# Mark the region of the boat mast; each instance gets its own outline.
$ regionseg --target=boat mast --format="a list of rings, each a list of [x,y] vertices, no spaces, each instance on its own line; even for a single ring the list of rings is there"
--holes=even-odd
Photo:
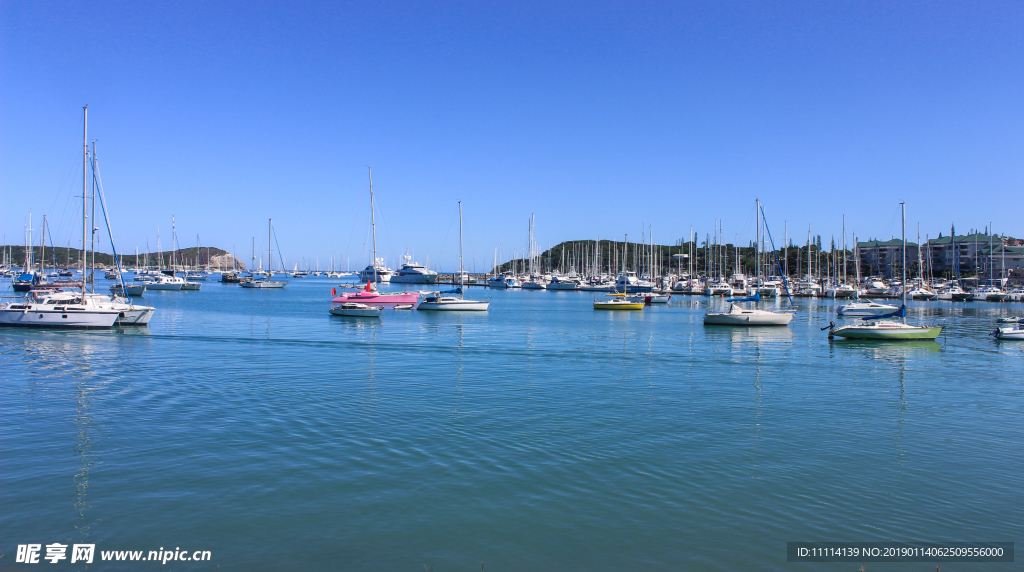
[[[375,232],[375,219],[372,180],[372,170],[368,165],[368,170],[370,189],[371,220],[373,255],[372,262],[374,283],[378,282],[377,271],[376,243]]]
[[[272,275],[272,219],[268,219],[268,278]]]
[[[40,265],[40,275],[43,276],[45,275],[45,253],[46,231],[47,216],[45,214],[43,219],[42,234],[41,252]]]
[[[906,245],[905,222],[905,203],[901,201],[901,227],[903,248],[902,251],[902,290],[903,322],[906,323],[906,296],[907,292],[906,277]]]
[[[82,254],[80,262],[80,266],[83,280],[82,287],[83,295],[85,291],[86,269],[86,255],[85,257],[86,239],[87,207],[88,173],[88,154],[87,131],[87,110],[88,106],[83,106],[83,201],[82,243]]]
[[[460,262],[459,285],[459,289],[460,299],[464,299],[464,295],[463,291],[464,287],[463,252],[463,231],[462,212],[461,201],[458,201],[460,226],[459,228],[460,246],[460,253],[459,258]]]
[[[96,265],[95,260],[96,251],[95,246],[96,233],[98,229],[95,225],[95,211],[97,183],[96,176],[96,141],[93,142],[92,165],[92,203],[91,216],[92,222],[90,230],[91,246],[91,264],[92,272],[95,272]],[[95,294],[95,276],[91,275],[92,283],[92,290]]]
[[[176,236],[176,224],[174,215],[172,215],[172,249],[171,272],[171,276],[176,276],[176,243],[177,245]]]

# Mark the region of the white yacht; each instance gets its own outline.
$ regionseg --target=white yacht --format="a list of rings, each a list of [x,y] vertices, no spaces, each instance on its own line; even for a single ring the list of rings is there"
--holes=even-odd
[[[622,293],[652,292],[653,286],[650,282],[638,278],[635,272],[627,271],[620,274],[617,278],[615,284],[615,291]]]
[[[395,274],[390,277],[390,282],[395,283],[430,284],[435,284],[438,280],[438,273],[427,268],[417,262],[411,262],[411,258],[406,251],[403,265]]]
[[[1007,301],[1011,301],[1018,302],[1024,301],[1024,287],[1018,287],[1011,290],[1007,293]]]
[[[957,284],[953,283],[938,292],[938,300],[945,301],[967,301],[971,300],[971,294],[965,291]]]
[[[553,276],[551,280],[547,285],[547,290],[578,290],[581,288],[582,284],[580,280],[576,278]]]
[[[395,272],[385,266],[383,258],[376,258],[376,264],[367,265],[359,274],[359,279],[361,282],[368,281],[372,281],[380,283],[390,283]]]
[[[971,291],[972,299],[976,301],[992,301],[994,302],[1005,301],[1008,295],[998,288],[991,285],[984,285]]]
[[[708,296],[731,296],[733,293],[733,289],[729,284],[729,283],[721,279],[709,283],[704,290],[704,294]]]
[[[897,306],[868,301],[863,302],[856,302],[839,306],[837,308],[837,314],[841,316],[856,316],[860,317],[875,316],[890,314],[899,310]]]
[[[522,284],[516,276],[511,272],[506,272],[501,275],[490,278],[487,282],[487,286],[491,288],[505,289],[516,288],[521,288]]]
[[[185,279],[174,275],[172,271],[165,271],[165,273],[153,276],[149,276],[147,280],[143,280],[147,290],[158,290],[181,291],[186,282]]]

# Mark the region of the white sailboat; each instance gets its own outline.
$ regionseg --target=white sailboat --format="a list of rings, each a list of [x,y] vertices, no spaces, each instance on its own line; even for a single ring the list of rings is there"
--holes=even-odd
[[[830,340],[837,336],[852,339],[894,340],[933,340],[942,332],[942,326],[914,326],[906,323],[906,314],[907,288],[902,288],[902,306],[895,312],[886,316],[880,316],[877,321],[869,321],[864,324],[847,325],[836,329],[833,322],[823,329],[829,329],[828,336]],[[900,203],[901,210],[903,252],[902,275],[902,283],[906,285],[906,247],[905,224],[905,203]],[[902,321],[883,319],[882,318],[901,316]]]
[[[273,275],[272,248],[273,242],[272,219],[268,219],[268,271],[265,277],[261,278],[254,276],[241,281],[240,286],[244,288],[257,289],[280,289],[285,287],[289,283],[286,281],[270,280]]]
[[[465,300],[463,292],[464,288],[463,247],[462,214],[461,201],[459,201],[459,213],[460,227],[459,231],[460,241],[460,258],[459,288],[454,292],[432,292],[424,297],[418,306],[418,310],[447,311],[484,311],[488,310],[490,302]],[[448,296],[442,295],[456,293],[458,296]]]
[[[752,296],[744,298],[727,300],[730,304],[729,312],[714,312],[708,311],[703,318],[704,325],[753,326],[788,326],[795,315],[791,312],[777,312],[739,306],[736,302],[760,302],[760,294],[756,292]],[[755,207],[759,218],[763,215],[759,201],[756,200]],[[758,263],[758,282],[760,282],[760,267]],[[779,272],[783,270],[780,265]],[[788,284],[786,289],[788,295]]]

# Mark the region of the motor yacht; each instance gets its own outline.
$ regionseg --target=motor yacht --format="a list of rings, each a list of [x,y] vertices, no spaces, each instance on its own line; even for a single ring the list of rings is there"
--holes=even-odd
[[[896,312],[899,308],[892,305],[868,301],[856,302],[838,306],[836,310],[837,314],[841,316],[853,316],[857,317],[878,316]]]
[[[401,268],[390,277],[390,282],[397,283],[426,284],[436,284],[438,280],[438,273],[427,268],[417,262],[412,262],[410,256],[407,251],[404,257],[404,262]]]

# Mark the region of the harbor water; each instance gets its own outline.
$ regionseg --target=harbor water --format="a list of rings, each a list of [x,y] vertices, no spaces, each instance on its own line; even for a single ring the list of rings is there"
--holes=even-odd
[[[489,312],[385,311],[380,320],[329,316],[331,279],[304,277],[282,290],[256,290],[208,281],[199,292],[147,292],[143,302],[158,308],[150,326],[109,331],[0,330],[0,552],[0,570],[22,569],[12,555],[18,543],[96,543],[96,550],[209,550],[209,562],[105,562],[80,569],[119,570],[856,570],[861,564],[787,564],[788,541],[1024,541],[1024,343],[992,339],[995,320],[1024,306],[992,303],[913,303],[907,320],[945,325],[937,342],[830,342],[820,328],[837,319],[833,300],[798,299],[790,327],[740,328],[702,326],[709,303],[724,309],[724,301],[674,296],[670,304],[633,312],[594,312],[592,292],[468,289],[467,298],[491,298]],[[867,570],[929,570],[934,564],[869,564]],[[984,564],[984,570],[1019,570],[1019,564]],[[976,564],[943,565],[943,570],[978,569]],[[67,561],[52,569],[78,569]]]

